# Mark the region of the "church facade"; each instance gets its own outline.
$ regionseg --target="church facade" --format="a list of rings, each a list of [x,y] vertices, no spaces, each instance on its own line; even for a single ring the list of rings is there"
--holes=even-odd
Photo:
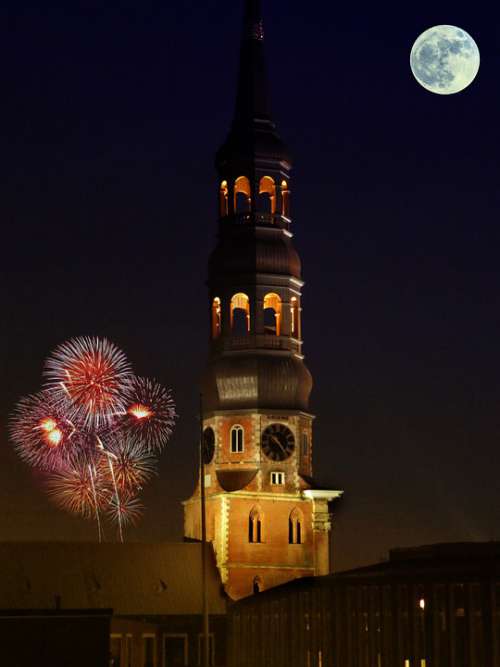
[[[208,274],[210,339],[208,364],[202,380],[202,408],[207,540],[212,543],[226,591],[234,600],[299,577],[326,574],[330,571],[331,502],[342,492],[316,488],[312,477],[313,417],[308,406],[313,379],[303,360],[301,328],[303,284],[300,258],[293,244],[291,212],[291,158],[269,113],[264,48],[264,32],[259,0],[247,0],[246,4],[236,105],[233,123],[227,139],[217,154],[219,223],[216,247],[210,256]],[[201,539],[200,485],[184,504],[184,532],[187,539]]]

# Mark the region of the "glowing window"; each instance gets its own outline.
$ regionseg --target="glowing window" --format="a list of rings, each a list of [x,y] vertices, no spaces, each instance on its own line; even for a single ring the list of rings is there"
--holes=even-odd
[[[219,297],[214,297],[212,304],[212,336],[214,339],[220,336],[221,330],[221,302]]]
[[[285,217],[290,218],[290,192],[286,180],[283,180],[281,184],[282,208],[282,215]]]
[[[231,429],[230,436],[230,445],[231,453],[239,453],[243,452],[244,448],[244,430],[242,426],[238,425],[234,425]]]
[[[231,328],[233,332],[239,335],[244,335],[250,331],[250,307],[249,298],[246,294],[238,293],[232,297],[231,302],[230,314]]]
[[[264,328],[266,333],[273,334],[279,336],[281,329],[281,319],[282,305],[280,297],[274,293],[269,293],[264,298]]]
[[[297,297],[292,297],[290,304],[291,328],[291,333],[295,338],[299,338],[299,306]]]
[[[302,456],[307,456],[308,454],[309,449],[308,434],[305,432],[302,433],[301,442],[301,450]]]
[[[301,513],[296,507],[291,513],[289,517],[289,544],[302,544],[302,526],[303,522]]]
[[[262,517],[260,510],[256,508],[253,508],[249,516],[249,543],[261,543],[263,534],[262,527],[263,524]]]
[[[228,183],[225,179],[221,184],[219,193],[220,203],[220,213],[221,217],[227,216],[229,212],[229,194]]]
[[[274,485],[284,485],[285,481],[285,474],[282,472],[271,472],[271,484]]]
[[[235,180],[234,195],[234,209],[236,213],[250,212],[251,208],[251,191],[249,179],[245,176],[240,176]]]
[[[259,210],[260,210],[274,214],[276,211],[276,186],[274,181],[270,176],[265,176],[261,178],[259,185]]]

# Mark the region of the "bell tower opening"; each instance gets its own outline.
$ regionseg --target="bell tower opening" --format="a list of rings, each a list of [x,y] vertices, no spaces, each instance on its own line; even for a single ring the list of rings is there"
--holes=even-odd
[[[250,212],[251,208],[251,191],[249,179],[245,176],[241,176],[236,179],[234,186],[234,211],[237,213],[243,213]]]

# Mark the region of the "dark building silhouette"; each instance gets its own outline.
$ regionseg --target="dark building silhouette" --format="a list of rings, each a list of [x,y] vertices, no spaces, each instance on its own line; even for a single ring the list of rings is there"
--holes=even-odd
[[[332,527],[329,503],[342,492],[317,488],[312,478],[313,418],[308,405],[313,380],[304,362],[302,347],[302,282],[300,258],[292,242],[291,197],[291,157],[271,118],[264,51],[264,28],[259,0],[246,0],[236,104],[231,131],[215,157],[218,176],[218,232],[216,246],[210,257],[208,275],[209,360],[203,379],[203,424],[206,453],[207,535],[214,547],[221,576],[230,597],[239,598],[298,577],[330,572],[329,533]],[[200,539],[200,493],[198,488],[185,505],[185,537]]]
[[[416,667],[500,667],[500,543],[468,543],[439,545],[391,551],[389,562],[328,576],[297,580],[235,603],[230,607],[229,624],[228,667]]]
[[[12,666],[84,667],[79,657],[73,656],[71,651],[89,657],[85,664],[94,667],[183,667],[199,664],[202,627],[201,544],[174,543],[142,544],[50,543],[0,543],[0,609],[9,610],[0,613],[0,635],[2,646],[12,648],[14,636],[18,638],[24,633],[24,642],[39,646],[39,656],[45,651],[46,660],[29,662],[34,649],[21,645]],[[211,666],[222,667],[226,664],[226,598],[213,556],[208,560],[207,575],[208,602],[211,615],[210,626]],[[65,653],[68,661],[60,662]],[[84,640],[86,648],[79,648]],[[23,654],[27,661],[20,661]]]

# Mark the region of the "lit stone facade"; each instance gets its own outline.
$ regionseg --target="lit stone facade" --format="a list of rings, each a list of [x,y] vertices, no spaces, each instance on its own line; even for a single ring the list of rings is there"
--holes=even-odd
[[[312,479],[313,417],[308,410],[312,381],[302,353],[301,262],[292,242],[290,203],[291,159],[268,112],[263,45],[263,25],[258,0],[247,0],[235,118],[228,138],[217,154],[219,226],[217,244],[210,257],[208,274],[210,335],[210,355],[202,383],[204,444],[206,452],[205,472],[207,539],[213,543],[222,579],[231,598],[239,598],[298,577],[329,573],[330,502],[341,494],[337,491],[318,490]],[[201,538],[200,497],[198,488],[185,505],[185,538]]]

